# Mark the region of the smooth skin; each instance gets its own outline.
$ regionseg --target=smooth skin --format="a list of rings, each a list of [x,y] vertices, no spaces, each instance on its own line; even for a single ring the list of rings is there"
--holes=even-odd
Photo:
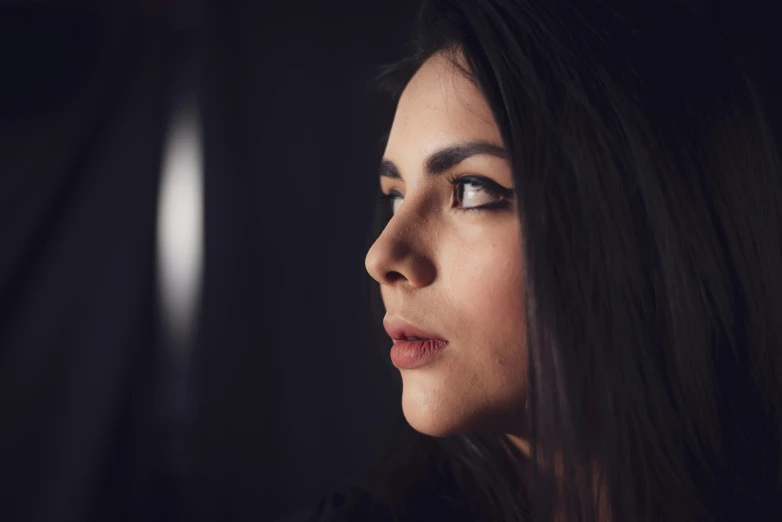
[[[419,432],[438,437],[474,432],[505,434],[527,455],[530,449],[523,436],[524,405],[527,391],[527,366],[523,266],[521,228],[513,195],[513,178],[508,160],[501,154],[503,142],[488,105],[478,88],[442,54],[437,54],[424,63],[405,88],[398,104],[384,155],[380,181],[382,191],[390,196],[394,214],[366,256],[366,270],[380,284],[387,319],[401,319],[447,340],[449,346],[434,360],[420,368],[400,370],[403,382],[402,409],[409,424]],[[477,152],[436,174],[428,171],[427,163],[432,155],[447,148],[476,143],[484,144],[470,149]],[[480,153],[488,145],[497,150]]]

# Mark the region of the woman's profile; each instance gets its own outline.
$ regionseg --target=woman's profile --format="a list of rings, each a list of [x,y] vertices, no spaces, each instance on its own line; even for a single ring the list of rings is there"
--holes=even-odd
[[[398,104],[380,166],[379,181],[387,214],[366,259],[367,272],[377,281],[385,310],[383,325],[393,342],[389,357],[402,377],[402,407],[413,451],[406,460],[384,455],[362,493],[350,496],[341,507],[322,508],[318,520],[432,520],[616,522],[782,520],[782,191],[779,155],[752,86],[715,34],[676,1],[434,0],[422,7],[412,56],[384,70],[380,80],[394,91]]]

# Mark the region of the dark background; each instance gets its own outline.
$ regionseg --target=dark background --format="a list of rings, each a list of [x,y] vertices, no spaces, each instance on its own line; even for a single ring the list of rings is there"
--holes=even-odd
[[[418,2],[315,2],[87,0],[63,2],[0,2],[0,519],[4,521],[216,520],[263,521],[314,503],[320,495],[354,481],[400,417],[399,392],[367,295],[371,280],[364,272],[364,255],[370,243],[380,136],[387,130],[394,108],[367,83],[379,66],[402,57]],[[204,161],[204,275],[197,325],[190,342],[178,347],[166,334],[158,291],[156,225],[162,157],[170,120],[185,100],[193,100],[201,113]],[[772,126],[782,121],[777,93],[782,87],[775,65],[780,43],[773,3],[725,1],[692,3],[722,31],[765,98]]]

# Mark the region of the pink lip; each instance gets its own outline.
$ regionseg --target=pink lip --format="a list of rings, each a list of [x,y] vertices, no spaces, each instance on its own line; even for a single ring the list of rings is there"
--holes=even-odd
[[[390,350],[390,357],[393,364],[400,369],[411,369],[423,366],[436,359],[439,354],[446,348],[448,343],[444,341],[428,339],[426,340],[396,340]]]
[[[395,340],[406,340],[412,337],[415,337],[423,339],[447,342],[446,340],[436,334],[424,331],[400,319],[385,319],[383,322],[384,327],[389,336]]]
[[[448,345],[448,341],[435,334],[420,329],[400,319],[386,319],[384,323],[384,327],[391,338],[395,341],[390,352],[391,362],[399,369],[411,369],[421,367],[434,360],[443,349]],[[414,337],[419,339],[409,339]]]

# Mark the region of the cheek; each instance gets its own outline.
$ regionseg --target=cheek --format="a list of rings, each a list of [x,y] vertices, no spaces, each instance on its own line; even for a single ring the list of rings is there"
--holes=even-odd
[[[451,269],[448,292],[453,298],[461,316],[469,322],[472,331],[492,337],[499,336],[503,337],[508,341],[517,341],[524,318],[524,299],[522,253],[518,243],[511,244],[497,242],[461,250],[462,258],[454,258],[454,264]]]
[[[450,407],[454,423],[459,420],[458,431],[465,427],[493,432],[512,431],[521,421],[527,387],[527,360],[524,299],[523,258],[519,242],[490,241],[486,239],[454,252],[446,291],[456,313],[449,318],[456,334],[452,364],[444,378],[443,390],[448,390],[444,397],[455,397],[458,401]],[[460,390],[455,396],[453,390]]]

